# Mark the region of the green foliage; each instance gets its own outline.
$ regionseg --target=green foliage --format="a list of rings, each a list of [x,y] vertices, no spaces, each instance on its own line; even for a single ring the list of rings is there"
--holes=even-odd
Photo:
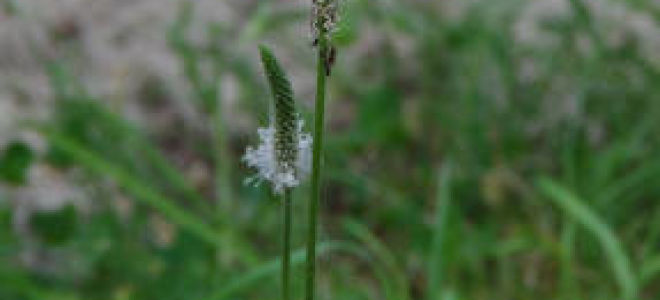
[[[11,229],[12,227],[11,221],[12,219],[12,214],[5,203],[1,199],[0,202],[0,256],[8,257],[6,256],[14,251],[13,246],[15,245],[16,237]]]
[[[595,12],[590,1],[567,1],[570,12],[528,22],[530,1],[466,2],[456,16],[435,1],[378,1],[348,0],[343,8],[348,11],[332,41],[341,52],[328,85],[324,172],[321,188],[318,265],[319,299],[455,299],[550,299],[655,300],[660,291],[660,72],[639,36],[623,31],[612,40],[611,28],[628,28]],[[249,135],[245,127],[269,122],[268,90],[253,49],[265,39],[293,66],[289,73],[308,98],[312,79],[300,78],[314,71],[312,40],[299,34],[308,27],[307,7],[281,6],[273,1],[236,5],[244,18],[232,23],[200,24],[194,1],[185,1],[165,37],[178,59],[191,102],[158,101],[157,106],[175,111],[183,105],[197,118],[167,120],[167,129],[153,128],[149,113],[144,124],[126,120],[124,104],[90,94],[63,60],[46,65],[55,96],[52,119],[35,127],[48,143],[44,162],[20,142],[2,150],[0,161],[0,299],[120,300],[125,299],[268,299],[279,293],[280,211],[266,190],[249,188],[241,184],[247,172],[239,162]],[[34,194],[23,185],[30,165],[36,162],[50,164],[49,172],[76,185],[90,207],[46,213],[27,224],[43,243],[34,243],[23,235],[22,210]],[[294,106],[290,84],[268,50],[263,55],[272,95],[287,105],[281,118],[288,119]],[[304,253],[299,249],[293,256],[292,287],[295,298],[302,298]],[[657,12],[647,0],[621,4],[635,13],[657,19]],[[308,219],[295,218],[292,245],[302,250]],[[146,94],[170,89],[157,80],[142,88]],[[523,41],[519,35],[533,25],[540,41]],[[294,215],[303,217],[309,207],[304,200],[293,202]],[[300,99],[298,111],[308,120],[312,99]],[[226,78],[236,93],[222,93]],[[305,184],[295,196],[308,195]]]
[[[435,219],[432,241],[428,261],[429,265],[428,286],[427,299],[433,299],[438,298],[441,294],[447,292],[442,289],[444,281],[442,273],[447,263],[446,254],[446,235],[449,230],[449,211],[452,205],[451,200],[451,162],[446,162],[439,174],[437,197]]]
[[[0,179],[7,182],[17,185],[23,184],[26,182],[28,170],[34,159],[34,155],[31,150],[26,144],[19,142],[13,142],[6,147],[3,154],[0,158]]]
[[[385,299],[391,299],[406,300],[410,299],[410,292],[406,279],[402,277],[403,273],[395,257],[385,245],[381,242],[362,224],[348,218],[344,223],[347,233],[359,240],[370,253],[374,256],[377,261],[377,265],[383,266],[381,271],[377,274],[383,283],[383,287]]]
[[[405,144],[406,140],[406,134],[402,125],[401,106],[401,98],[397,91],[387,87],[379,87],[367,92],[358,102],[357,130],[353,132],[357,139],[362,139],[366,141],[373,142],[382,147],[395,147]]]
[[[30,219],[30,226],[32,230],[41,240],[41,241],[54,246],[63,244],[71,239],[75,235],[78,222],[77,217],[76,209],[71,203],[57,210],[51,211],[35,212]]]
[[[161,195],[149,188],[148,184],[142,183],[140,179],[135,178],[125,171],[109,162],[95,155],[69,139],[60,135],[44,131],[44,133],[49,139],[51,143],[59,149],[75,158],[77,162],[91,171],[100,175],[105,175],[114,179],[123,187],[131,193],[135,195],[135,199],[153,207],[167,217],[204,241],[212,245],[219,245],[219,241],[215,232],[204,224],[191,215],[173,205],[171,200],[165,198]]]
[[[547,179],[542,179],[539,183],[539,188],[553,200],[573,218],[574,218],[598,239],[608,257],[622,291],[621,296],[622,299],[636,299],[637,287],[636,280],[630,265],[630,261],[623,249],[623,245],[617,239],[614,233],[587,207],[583,205],[581,200],[562,187]]]

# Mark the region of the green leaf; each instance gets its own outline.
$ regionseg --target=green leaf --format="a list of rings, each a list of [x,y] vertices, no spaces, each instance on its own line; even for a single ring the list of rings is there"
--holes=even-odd
[[[346,231],[360,241],[375,257],[389,276],[387,276],[386,280],[381,278],[386,295],[385,299],[391,299],[406,300],[410,299],[409,294],[410,292],[408,282],[404,276],[405,272],[400,267],[393,253],[364,225],[352,219],[346,219],[343,224]]]
[[[10,183],[20,185],[26,182],[28,168],[34,160],[34,156],[30,148],[22,142],[14,142],[7,147],[1,159],[0,157],[0,179]]]
[[[538,182],[539,191],[548,197],[566,213],[577,222],[596,237],[604,251],[613,270],[616,279],[621,289],[621,298],[627,300],[632,300],[636,298],[638,288],[637,281],[630,263],[630,259],[626,254],[623,246],[609,227],[578,197],[562,186],[550,179],[546,178],[542,178]]]
[[[63,244],[70,240],[74,235],[77,227],[77,213],[75,208],[73,205],[69,204],[58,210],[50,211],[40,211],[33,214],[30,220],[30,224],[32,231],[45,243],[54,246]]]
[[[94,173],[110,177],[130,193],[134,195],[136,200],[150,206],[181,227],[211,245],[221,246],[218,232],[200,220],[196,216],[191,214],[175,205],[172,200],[165,197],[137,178],[120,167],[103,159],[74,141],[62,135],[52,132],[46,130],[42,130],[52,145],[67,154],[75,158],[78,163]]]
[[[86,99],[81,96],[57,102],[55,121],[49,128],[56,128],[61,135],[96,154],[105,160],[121,167],[127,172],[133,174],[144,182],[159,187],[172,194],[171,198],[177,199],[178,195],[182,195],[181,199],[190,202],[198,212],[208,216],[210,211],[208,203],[186,180],[180,171],[174,167],[165,156],[145,135],[141,130],[134,125],[122,119],[92,99]],[[47,160],[58,168],[72,167],[76,158],[64,149],[50,145]]]
[[[640,286],[644,286],[652,282],[660,273],[660,255],[649,259],[644,260],[644,263],[642,263],[642,267],[640,271]]]
[[[4,205],[4,199],[0,197],[0,257],[9,257],[7,254],[12,252],[17,243],[18,239],[13,231],[12,220],[13,219],[12,210],[8,207]]]

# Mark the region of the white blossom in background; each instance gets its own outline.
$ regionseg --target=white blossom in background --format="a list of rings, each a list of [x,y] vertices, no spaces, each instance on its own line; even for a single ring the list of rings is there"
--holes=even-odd
[[[294,166],[282,161],[278,161],[278,157],[276,147],[276,131],[275,126],[271,124],[269,127],[257,129],[260,142],[256,148],[252,147],[248,147],[242,160],[249,166],[257,169],[257,174],[247,179],[245,183],[254,183],[257,185],[263,181],[269,181],[275,193],[282,194],[285,188],[292,188],[299,185],[302,180],[307,177],[310,172],[311,166],[312,150],[312,137],[309,133],[303,132],[304,120],[298,119],[295,133],[297,136],[297,148],[295,162]]]

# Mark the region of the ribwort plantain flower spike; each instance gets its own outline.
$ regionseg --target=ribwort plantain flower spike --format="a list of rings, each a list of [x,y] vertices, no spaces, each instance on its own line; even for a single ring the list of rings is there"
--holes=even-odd
[[[313,0],[311,19],[312,33],[315,40],[318,40],[322,34],[327,40],[331,40],[331,35],[334,34],[337,29],[337,24],[339,20],[337,0]]]
[[[297,186],[310,172],[312,139],[311,135],[303,131],[304,123],[295,112],[295,107],[291,85],[285,74],[270,50],[262,46],[260,50],[262,60],[273,96],[275,116],[268,128],[258,128],[260,143],[256,148],[248,147],[243,158],[247,165],[258,169],[258,174],[247,181],[259,183],[264,180],[270,182],[275,193],[282,194],[285,189]]]
[[[313,0],[311,19],[312,34],[314,40],[313,45],[317,47],[321,38],[329,43],[327,49],[320,49],[324,61],[326,76],[330,76],[332,68],[336,60],[337,54],[337,48],[332,43],[332,37],[338,30],[338,26],[340,14],[338,12],[338,4],[339,0]]]

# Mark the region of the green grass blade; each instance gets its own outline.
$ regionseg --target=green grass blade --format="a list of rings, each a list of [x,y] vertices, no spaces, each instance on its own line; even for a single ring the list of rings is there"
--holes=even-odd
[[[102,158],[89,151],[77,143],[64,136],[43,129],[42,132],[54,146],[68,153],[78,161],[82,166],[99,175],[104,176],[109,176],[130,193],[134,195],[135,199],[155,209],[169,219],[200,239],[212,245],[220,246],[218,233],[205,224],[199,221],[197,217],[186,212],[173,204],[171,200],[166,198],[139,180],[120,168],[106,161]]]
[[[155,168],[160,171],[164,178],[178,190],[182,192],[186,199],[200,212],[208,212],[208,205],[206,199],[195,190],[186,180],[177,169],[173,167],[169,161],[164,157],[162,153],[155,148],[152,144],[143,139],[140,143],[142,150],[144,153],[146,158],[150,160]]]
[[[540,192],[548,197],[567,214],[591,233],[595,236],[600,243],[610,263],[617,281],[620,287],[622,299],[631,300],[635,299],[637,292],[637,282],[631,266],[630,261],[623,248],[623,246],[616,236],[611,230],[588,206],[584,205],[582,200],[560,185],[550,179],[542,178],[537,182]]]
[[[645,261],[642,266],[640,273],[640,287],[644,287],[645,285],[649,283],[655,278],[660,275],[660,255],[652,258]]]
[[[436,210],[431,249],[429,255],[429,275],[427,300],[438,299],[443,291],[443,274],[445,263],[443,259],[443,250],[448,222],[448,219],[451,201],[451,167],[450,163],[445,163],[440,172],[438,188],[436,199]]]
[[[0,295],[4,295],[8,292],[21,297],[18,299],[41,300],[79,300],[80,298],[72,291],[52,289],[43,286],[33,279],[33,277],[28,273],[23,270],[16,269],[6,266],[0,267],[0,282],[3,282],[0,286]]]
[[[370,252],[374,254],[378,261],[383,264],[393,282],[384,287],[385,292],[391,295],[391,299],[395,299],[406,300],[410,299],[408,284],[403,271],[399,266],[392,252],[380,241],[369,230],[365,225],[351,219],[346,219],[344,222],[344,227],[348,233],[363,243]]]
[[[96,104],[90,104],[96,106],[98,113],[103,117],[105,121],[113,123],[119,129],[123,131],[135,143],[137,148],[145,154],[145,159],[149,160],[154,168],[158,170],[165,180],[167,180],[174,188],[183,193],[186,199],[190,202],[202,213],[210,210],[207,202],[186,180],[181,174],[167,159],[162,152],[157,149],[144,135],[139,129],[123,120],[116,115]]]
[[[78,125],[93,128],[98,128],[100,134],[117,136],[111,143],[101,143],[90,141],[83,141],[67,134],[70,138],[84,147],[98,153],[109,153],[112,159],[106,157],[105,160],[121,166],[127,171],[136,171],[135,161],[130,162],[113,156],[114,152],[108,151],[109,149],[131,153],[134,158],[145,165],[158,176],[142,179],[155,185],[162,186],[182,194],[182,199],[194,206],[198,213],[209,216],[210,208],[208,201],[195,190],[165,156],[161,151],[154,146],[139,128],[112,112],[95,101],[79,96],[71,96],[71,98],[63,98],[57,101],[57,121],[53,126],[59,127],[66,123],[74,121],[84,125]],[[70,115],[76,111],[84,111],[84,117]],[[130,148],[120,150],[119,144],[130,145]],[[35,124],[25,124],[29,127],[40,127]],[[85,93],[77,88],[75,93]],[[58,79],[64,82],[71,79]],[[64,128],[61,133],[68,132]],[[60,75],[56,77],[65,77],[65,75]]]
[[[641,252],[641,256],[644,258],[648,258],[655,249],[657,244],[660,237],[660,206],[654,210],[650,217],[652,221],[648,224],[649,232],[645,235],[644,241]]]
[[[213,293],[207,300],[223,300],[236,295],[250,288],[269,277],[279,274],[282,262],[280,256],[252,269],[246,273],[233,279],[221,288]],[[317,257],[332,252],[345,252],[363,258],[366,257],[360,247],[351,243],[343,242],[331,242],[321,242],[318,246]],[[306,259],[305,249],[301,248],[294,251],[291,256],[291,266],[301,265]]]
[[[660,173],[660,161],[651,161],[649,162],[645,162],[644,165],[630,172],[621,179],[604,189],[597,199],[601,202],[606,205],[613,203],[616,199],[620,199],[626,196],[630,196],[637,191],[643,191],[643,187],[655,181]]]

